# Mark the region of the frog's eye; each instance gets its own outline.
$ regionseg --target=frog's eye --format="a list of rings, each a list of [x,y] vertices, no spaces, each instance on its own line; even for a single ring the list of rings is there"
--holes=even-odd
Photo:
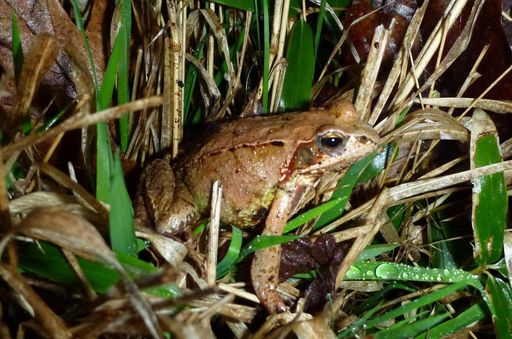
[[[344,150],[346,142],[346,138],[338,132],[327,132],[327,133],[317,136],[317,144],[321,151],[330,154],[337,155],[341,154]]]

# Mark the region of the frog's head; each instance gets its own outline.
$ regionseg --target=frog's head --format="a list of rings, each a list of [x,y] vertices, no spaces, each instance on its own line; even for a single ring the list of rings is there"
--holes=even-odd
[[[342,101],[324,110],[320,111],[327,116],[319,125],[314,136],[314,139],[299,145],[296,151],[295,168],[300,173],[308,173],[320,171],[342,171],[350,166],[357,161],[363,158],[376,150],[380,141],[378,133],[371,127],[359,119],[359,115],[351,104],[345,101]]]

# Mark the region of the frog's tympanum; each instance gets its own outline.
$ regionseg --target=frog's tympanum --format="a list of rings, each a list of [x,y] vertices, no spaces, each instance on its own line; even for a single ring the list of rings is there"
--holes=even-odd
[[[220,124],[209,136],[202,136],[202,140],[188,149],[171,164],[169,157],[152,161],[145,169],[139,185],[136,206],[136,221],[141,224],[152,222],[160,233],[171,235],[196,222],[200,216],[208,213],[211,194],[212,183],[219,179],[223,185],[221,219],[223,223],[248,228],[264,223],[263,235],[280,235],[287,220],[307,203],[332,190],[349,166],[376,150],[379,138],[375,130],[360,120],[353,106],[349,102],[341,101],[326,109],[244,118]],[[273,246],[256,252],[251,268],[251,276],[257,296],[270,312],[278,312],[287,309],[276,291],[278,283],[281,247]]]

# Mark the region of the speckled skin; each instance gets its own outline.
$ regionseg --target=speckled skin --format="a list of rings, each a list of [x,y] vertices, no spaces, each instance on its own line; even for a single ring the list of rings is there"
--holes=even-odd
[[[136,204],[136,221],[144,224],[150,218],[159,232],[171,234],[196,221],[199,215],[208,214],[212,183],[219,178],[223,185],[223,194],[221,222],[245,228],[252,227],[265,221],[264,235],[280,235],[289,217],[310,201],[334,185],[350,165],[374,151],[379,141],[378,134],[366,124],[360,121],[352,104],[342,101],[327,109],[317,109],[309,111],[245,118],[220,124],[214,133],[202,137],[201,142],[193,145],[171,166],[169,157],[157,160],[148,165],[141,179]],[[285,310],[284,304],[276,292],[280,258],[280,245],[256,252],[251,269],[251,274],[256,294],[271,313]],[[337,149],[325,149],[319,140],[327,135],[341,136],[344,141],[343,146]]]

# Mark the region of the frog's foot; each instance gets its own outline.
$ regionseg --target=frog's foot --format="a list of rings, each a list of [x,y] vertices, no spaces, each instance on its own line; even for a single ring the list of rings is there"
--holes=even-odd
[[[274,246],[257,251],[253,260],[251,268],[251,275],[253,286],[258,297],[261,302],[267,309],[269,313],[281,313],[287,311],[288,307],[284,303],[277,290],[279,274],[280,254],[280,246]]]

